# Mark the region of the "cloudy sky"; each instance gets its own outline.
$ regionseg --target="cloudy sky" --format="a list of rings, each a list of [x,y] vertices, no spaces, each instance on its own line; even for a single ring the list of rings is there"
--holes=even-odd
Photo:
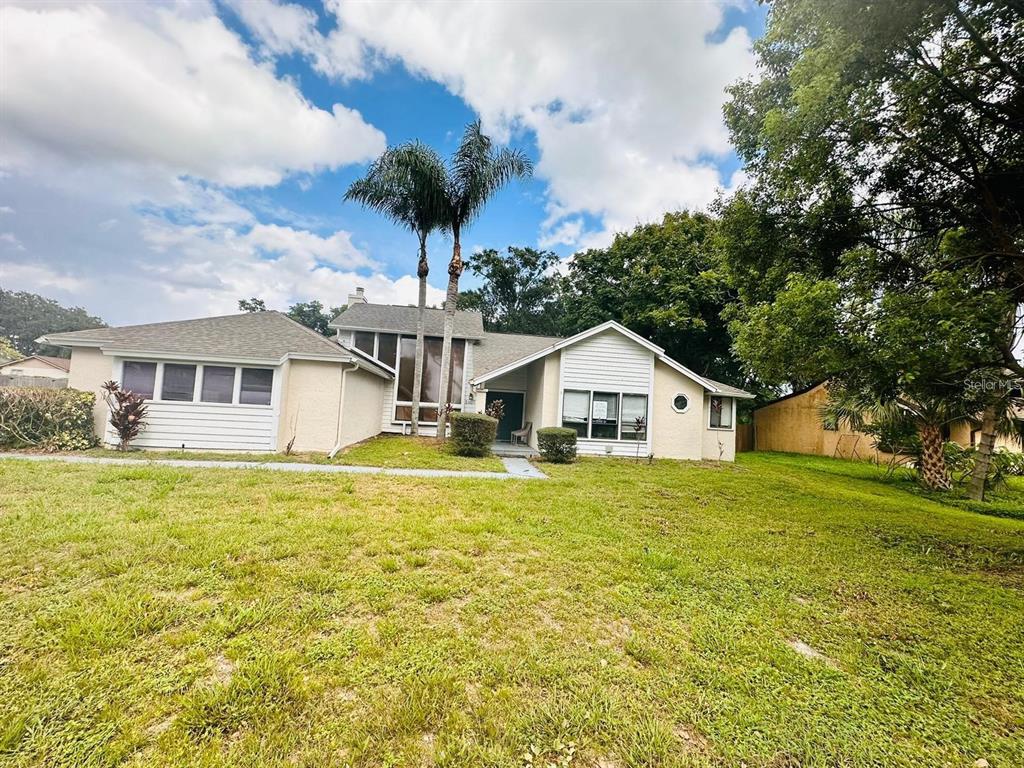
[[[415,238],[341,198],[347,186],[385,146],[416,138],[450,154],[464,125],[478,115],[493,138],[524,149],[536,161],[536,178],[503,191],[463,240],[466,248],[538,245],[567,256],[672,209],[701,207],[742,178],[720,115],[726,85],[754,70],[750,42],[763,30],[764,12],[750,2],[564,2],[448,3],[251,0],[163,3],[5,2],[0,9],[0,287],[38,292],[120,324],[233,312],[240,297],[260,296],[274,309],[309,298],[338,305],[356,285],[365,286],[371,301],[415,302]],[[450,244],[439,237],[431,244],[433,301],[440,301]]]

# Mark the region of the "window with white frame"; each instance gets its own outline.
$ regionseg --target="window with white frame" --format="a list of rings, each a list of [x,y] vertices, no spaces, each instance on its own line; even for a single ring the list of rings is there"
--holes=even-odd
[[[272,405],[274,369],[238,366],[154,362],[125,360],[122,369],[122,387],[155,402],[165,402],[267,406]],[[155,395],[159,381],[159,398]]]
[[[647,435],[647,414],[648,400],[647,395],[626,393],[578,390],[563,390],[562,427],[574,429],[580,438],[610,441],[644,441]]]
[[[715,429],[731,429],[733,424],[733,398],[729,397],[713,396],[710,399],[710,408],[709,427]]]
[[[130,391],[146,399],[152,400],[155,393],[155,387],[157,364],[152,362],[126,361],[123,366],[121,386],[123,390]]]

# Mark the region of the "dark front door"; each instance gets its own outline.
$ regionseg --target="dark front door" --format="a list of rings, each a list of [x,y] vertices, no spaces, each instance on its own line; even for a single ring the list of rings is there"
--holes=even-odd
[[[496,400],[501,400],[504,405],[504,412],[497,429],[497,440],[501,442],[511,442],[511,432],[522,428],[523,424],[524,402],[524,393],[488,391],[486,401],[488,407]]]

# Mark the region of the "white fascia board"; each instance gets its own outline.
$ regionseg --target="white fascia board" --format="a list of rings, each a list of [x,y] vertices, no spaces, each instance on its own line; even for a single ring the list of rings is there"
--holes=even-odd
[[[228,356],[191,353],[165,352],[141,349],[123,349],[108,347],[104,347],[100,349],[104,356],[126,358],[140,358],[167,361],[182,361],[199,364],[208,363],[220,363],[240,365],[255,365],[273,367],[281,364],[286,359],[257,358],[232,355]]]
[[[388,373],[392,377],[397,376],[397,371],[391,367],[369,354],[353,346],[347,345],[339,341],[339,346],[347,352],[354,356],[357,361],[360,357],[364,361]]]

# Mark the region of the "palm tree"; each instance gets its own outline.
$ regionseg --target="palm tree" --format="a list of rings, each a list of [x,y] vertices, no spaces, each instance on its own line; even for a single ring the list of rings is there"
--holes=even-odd
[[[823,422],[827,428],[835,428],[843,422],[857,432],[902,423],[912,425],[920,441],[920,453],[917,459],[917,467],[920,483],[930,490],[949,491],[952,485],[944,454],[943,428],[967,420],[975,410],[968,399],[950,392],[946,394],[932,393],[914,398],[902,394],[883,398],[870,393],[830,385],[828,393],[828,401],[822,409]]]
[[[417,274],[419,281],[416,347],[411,412],[411,431],[415,436],[419,431],[419,417],[425,342],[425,316],[428,269],[427,242],[429,234],[445,226],[447,210],[445,197],[446,175],[444,163],[434,150],[418,141],[387,149],[368,169],[366,176],[352,182],[343,199],[355,201],[382,214],[394,222],[409,229],[417,236],[419,243]]]
[[[446,405],[450,399],[451,357],[452,339],[459,292],[458,287],[464,264],[461,254],[461,234],[482,212],[485,205],[496,192],[515,178],[527,178],[532,175],[533,163],[522,151],[508,148],[497,150],[493,148],[491,139],[482,133],[480,120],[466,126],[459,146],[452,157],[445,186],[445,204],[446,212],[444,228],[453,237],[453,252],[448,268],[449,281],[446,294],[441,367],[440,398],[438,420],[438,437],[444,440],[447,420]]]

